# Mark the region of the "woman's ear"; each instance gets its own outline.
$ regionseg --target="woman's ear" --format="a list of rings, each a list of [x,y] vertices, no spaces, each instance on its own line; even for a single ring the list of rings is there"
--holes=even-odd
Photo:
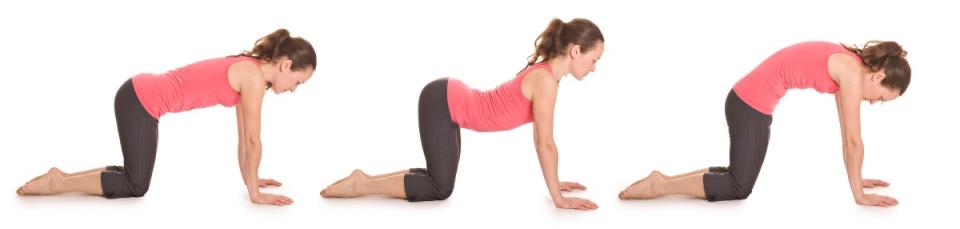
[[[570,56],[573,58],[579,57],[581,54],[581,46],[579,45],[572,45],[569,51]]]
[[[280,68],[279,71],[281,72],[290,71],[292,66],[292,61],[288,59],[285,59],[280,62],[279,67]]]
[[[882,81],[886,76],[884,69],[881,69],[875,73],[874,74],[871,78],[874,80],[878,81]]]

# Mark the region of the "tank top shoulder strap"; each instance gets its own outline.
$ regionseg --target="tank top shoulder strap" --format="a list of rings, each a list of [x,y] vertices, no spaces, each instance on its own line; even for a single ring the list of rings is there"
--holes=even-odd
[[[232,59],[231,65],[234,63],[241,61],[248,61],[253,63],[260,67],[261,63],[259,59],[253,57],[241,56],[231,56],[226,58],[231,59]]]
[[[830,50],[828,55],[831,55],[836,53],[845,54],[850,56],[857,60],[858,62],[862,64],[862,58],[856,53],[851,51],[840,45],[836,45],[834,49]]]
[[[551,74],[553,74],[553,72],[551,66],[547,63],[542,63],[535,64],[528,67],[522,71],[518,74],[517,79],[525,78],[529,73],[537,69],[544,69]]]

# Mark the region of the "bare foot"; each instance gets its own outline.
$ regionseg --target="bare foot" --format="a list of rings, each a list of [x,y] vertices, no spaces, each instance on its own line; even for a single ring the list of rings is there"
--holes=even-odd
[[[366,181],[366,177],[365,173],[358,169],[353,171],[349,176],[340,180],[329,186],[321,192],[321,196],[328,198],[352,198],[362,196],[361,191],[360,193],[359,188],[360,182]]]
[[[648,176],[631,184],[631,186],[637,185],[637,184],[642,182],[648,179],[648,178],[655,177],[659,176],[665,180],[667,180],[669,177],[665,175],[657,170],[653,170]]]
[[[650,199],[663,196],[662,186],[665,181],[663,174],[658,171],[654,170],[649,176],[634,183],[619,194],[619,199]]]
[[[17,194],[22,196],[29,195],[49,195],[58,194],[53,191],[52,187],[53,183],[63,179],[62,172],[54,166],[45,174],[34,178],[22,186],[17,190]]]
[[[368,174],[363,171],[359,169],[355,169],[354,172],[359,172],[362,176],[368,180],[374,178],[375,176]]]
[[[69,174],[63,171],[56,167],[52,167],[48,172],[48,173],[52,171],[53,172],[54,172],[62,177],[66,178]]]
[[[34,181],[43,177],[46,176],[51,173],[55,173],[59,174],[64,177],[67,175],[56,167],[52,167],[52,168],[48,170],[48,172],[39,176],[37,176],[33,178],[29,181],[27,183]]]

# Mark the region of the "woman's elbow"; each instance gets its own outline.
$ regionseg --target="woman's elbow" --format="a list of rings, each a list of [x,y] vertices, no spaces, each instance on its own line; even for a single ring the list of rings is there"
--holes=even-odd
[[[553,142],[543,141],[539,141],[535,143],[537,151],[540,152],[555,152],[556,150],[556,146]]]
[[[244,141],[244,145],[246,149],[259,149],[261,146],[261,142],[259,137],[246,137]]]
[[[862,139],[859,137],[845,137],[844,140],[844,147],[848,149],[862,149],[863,145]]]

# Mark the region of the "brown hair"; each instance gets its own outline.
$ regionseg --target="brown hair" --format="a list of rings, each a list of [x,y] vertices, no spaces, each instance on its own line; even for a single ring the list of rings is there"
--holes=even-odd
[[[289,31],[281,28],[257,40],[253,48],[249,51],[244,51],[234,56],[239,56],[250,57],[269,62],[273,62],[285,57],[292,61],[291,70],[296,71],[309,68],[316,69],[317,63],[315,51],[311,44],[306,40],[300,37],[291,37]],[[273,84],[267,83],[267,89],[271,88]]]
[[[535,52],[529,56],[527,66],[550,60],[558,56],[565,54],[570,44],[576,45],[580,45],[581,52],[586,52],[594,48],[598,41],[603,42],[604,40],[602,33],[596,25],[587,19],[580,18],[574,19],[566,23],[559,19],[554,18],[543,32],[539,35],[535,41]]]
[[[907,54],[898,43],[891,41],[869,41],[860,48],[853,46],[843,45],[846,49],[859,55],[862,61],[864,68],[871,72],[876,72],[883,70],[886,76],[881,82],[881,84],[891,89],[898,90],[902,96],[909,85],[911,77],[911,69],[905,57]]]

